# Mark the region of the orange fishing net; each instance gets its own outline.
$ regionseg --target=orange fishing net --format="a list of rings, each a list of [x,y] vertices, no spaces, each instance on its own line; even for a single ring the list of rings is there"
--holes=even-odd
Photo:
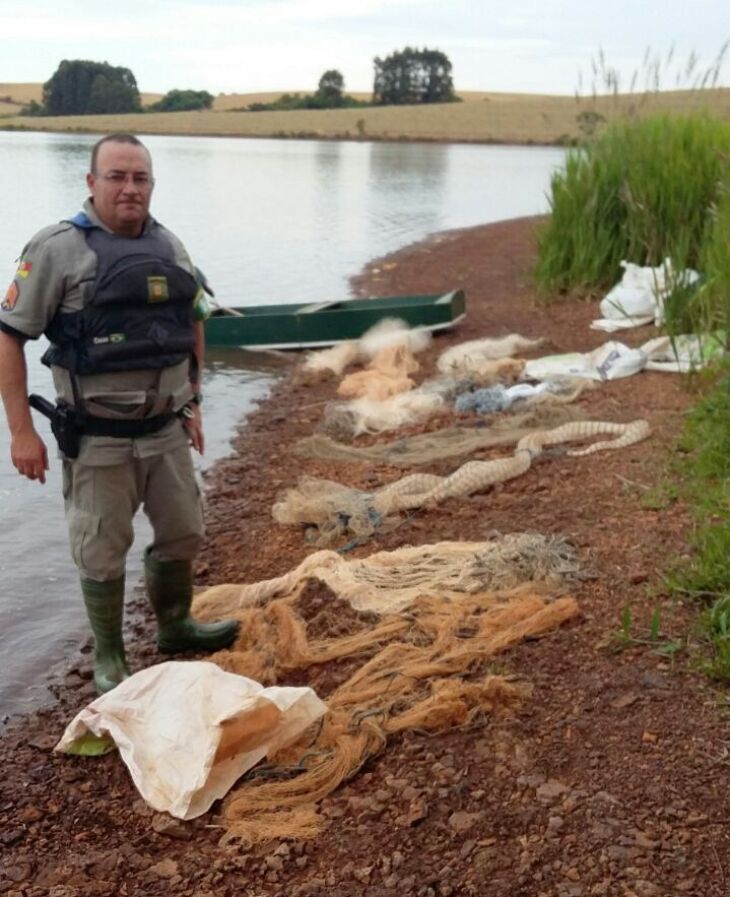
[[[313,682],[329,664],[331,689],[321,696],[330,708],[325,720],[272,756],[273,766],[252,771],[226,799],[223,814],[229,838],[251,842],[279,838],[308,838],[317,833],[321,820],[316,811],[316,803],[356,773],[369,757],[383,750],[391,736],[408,728],[434,732],[471,723],[481,715],[510,713],[529,695],[529,686],[491,674],[489,663],[500,652],[523,640],[551,630],[578,613],[575,600],[534,582],[501,592],[482,589],[474,575],[447,589],[422,575],[420,587],[398,613],[355,611],[347,601],[320,580],[305,578],[272,587],[254,593],[236,585],[214,587],[196,598],[196,616],[210,618],[225,610],[242,621],[241,632],[233,648],[211,658],[223,668],[270,685],[303,681],[303,672]],[[306,609],[314,591],[327,618],[325,626]],[[391,564],[396,586],[404,564]]]

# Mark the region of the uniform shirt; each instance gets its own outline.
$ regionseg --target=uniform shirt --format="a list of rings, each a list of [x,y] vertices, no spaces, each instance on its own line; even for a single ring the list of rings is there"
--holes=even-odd
[[[66,220],[40,230],[24,248],[14,277],[0,306],[0,330],[22,339],[37,339],[42,335],[57,312],[75,312],[83,307],[83,285],[96,279],[97,255],[89,248],[83,231]],[[91,415],[120,419],[135,419],[178,410],[193,396],[189,380],[189,364],[187,360],[177,365],[159,370],[138,370],[82,376],[78,380],[87,410]],[[104,449],[105,456],[127,456],[130,449],[137,455],[155,454],[168,449],[171,429],[176,433],[175,443],[179,444],[181,427],[166,427],[158,433],[130,440],[106,437],[84,437],[81,457],[91,448]],[[149,216],[144,226],[144,233],[160,228],[172,247],[175,262],[199,281],[196,270],[185,248],[177,237]],[[74,403],[69,374],[65,369],[53,366],[52,371],[57,397]],[[202,320],[209,314],[202,286],[195,299],[195,320]],[[97,216],[91,199],[87,199],[83,210],[94,224],[111,233]]]

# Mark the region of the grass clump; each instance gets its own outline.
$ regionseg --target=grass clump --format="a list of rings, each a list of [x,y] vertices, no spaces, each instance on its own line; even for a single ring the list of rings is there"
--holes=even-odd
[[[690,538],[692,557],[687,563],[666,575],[667,582],[673,594],[693,597],[701,601],[706,609],[701,619],[701,625],[713,649],[713,660],[710,665],[710,672],[719,678],[730,680],[730,364],[724,362],[721,377],[690,413],[685,426],[680,447],[684,456],[676,471],[682,478],[682,491],[693,507],[695,523]]]
[[[606,127],[597,139],[569,152],[565,168],[552,176],[550,201],[552,214],[539,235],[536,281],[544,293],[587,293],[612,285],[619,277],[621,259],[654,267],[671,257],[673,270],[705,265],[704,273],[718,283],[717,295],[728,274],[727,242],[722,253],[722,240],[727,238],[727,192],[730,187],[730,124],[708,115],[697,114],[677,117],[663,116],[614,122]],[[703,302],[715,302],[715,286],[703,297]]]

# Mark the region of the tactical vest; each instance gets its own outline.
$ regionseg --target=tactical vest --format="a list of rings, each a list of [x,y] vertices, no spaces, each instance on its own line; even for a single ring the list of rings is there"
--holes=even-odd
[[[173,248],[159,227],[134,239],[111,234],[95,225],[83,212],[69,221],[83,232],[88,246],[97,256],[96,280],[83,285],[83,308],[75,312],[56,312],[45,333],[51,344],[41,360],[48,366],[57,365],[79,375],[166,368],[180,363],[190,356],[194,347],[194,327],[193,304],[200,286],[191,274],[176,263]]]

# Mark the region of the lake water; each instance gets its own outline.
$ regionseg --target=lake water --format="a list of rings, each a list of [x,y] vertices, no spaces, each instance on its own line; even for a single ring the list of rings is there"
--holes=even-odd
[[[564,160],[563,150],[550,148],[225,139],[184,137],[143,137],[153,156],[156,182],[152,213],[181,237],[194,260],[206,273],[222,305],[244,305],[329,299],[348,296],[348,279],[368,261],[438,231],[544,212],[550,175]],[[0,527],[3,549],[0,559],[0,716],[28,710],[45,696],[44,680],[52,668],[73,655],[88,634],[74,568],[67,551],[58,462],[53,459],[45,487],[19,477],[10,464],[7,427],[0,414]],[[0,218],[0,288],[10,281],[25,241],[41,227],[76,213],[85,197],[84,177],[95,136],[0,132],[0,165],[4,214]],[[279,358],[234,351],[209,355],[205,375],[207,452],[200,469],[226,453],[236,425],[287,364]],[[44,340],[28,344],[30,390],[51,396],[50,375],[39,363]],[[128,565],[128,589],[139,580],[141,551],[148,531],[142,517]],[[52,447],[45,420],[38,425]]]

